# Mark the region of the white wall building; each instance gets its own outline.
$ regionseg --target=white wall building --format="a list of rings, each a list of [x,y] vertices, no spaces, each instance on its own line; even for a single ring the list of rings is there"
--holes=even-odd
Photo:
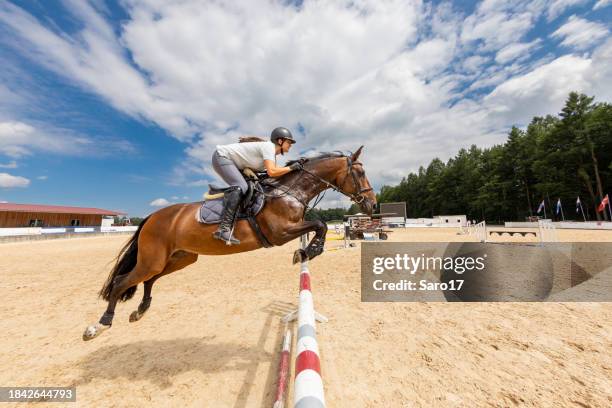
[[[467,226],[467,219],[466,215],[440,215],[433,218],[406,219],[406,227],[463,227]]]
[[[439,223],[451,227],[463,227],[467,226],[467,219],[466,215],[440,215],[433,218],[440,220]]]

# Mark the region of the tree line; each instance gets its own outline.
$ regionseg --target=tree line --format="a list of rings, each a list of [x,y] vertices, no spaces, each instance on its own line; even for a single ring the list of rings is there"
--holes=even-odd
[[[576,212],[576,201],[579,196],[586,220],[609,220],[608,209],[598,213],[597,208],[605,195],[612,192],[612,105],[608,103],[595,103],[592,97],[572,91],[558,116],[534,117],[525,130],[512,127],[504,144],[482,149],[474,145],[467,149],[462,149],[445,163],[437,157],[426,167],[421,166],[417,172],[408,174],[398,185],[382,187],[377,197],[379,202],[406,202],[409,218],[426,218],[442,214],[466,214],[468,218],[498,223],[515,220],[524,220],[530,216],[535,216],[540,203],[544,201],[548,218],[561,219],[562,215],[556,211],[557,202],[560,198],[565,219],[583,220],[582,212]]]

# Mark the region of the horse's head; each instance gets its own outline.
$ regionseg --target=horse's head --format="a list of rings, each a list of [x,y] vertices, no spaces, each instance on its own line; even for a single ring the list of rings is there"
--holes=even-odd
[[[376,204],[376,197],[364,171],[363,164],[358,159],[364,146],[361,146],[356,152],[346,156],[340,152],[325,153],[318,157],[302,158],[299,161],[304,165],[303,171],[295,175],[300,178],[305,173],[311,176],[303,178],[305,184],[303,188],[307,189],[311,186],[313,195],[308,200],[322,191],[330,188],[347,196],[354,202],[359,205],[363,212],[371,214]],[[287,165],[291,165],[299,160],[287,161]],[[295,182],[288,181],[289,185],[294,186]],[[295,177],[292,172],[288,177]],[[289,187],[288,195],[292,187]]]
[[[341,192],[348,196],[354,202],[359,205],[363,212],[369,215],[371,214],[376,204],[376,197],[369,181],[366,177],[362,162],[357,161],[360,155],[364,146],[361,146],[357,151],[349,156],[344,156],[345,163],[336,174],[335,179],[335,184]]]

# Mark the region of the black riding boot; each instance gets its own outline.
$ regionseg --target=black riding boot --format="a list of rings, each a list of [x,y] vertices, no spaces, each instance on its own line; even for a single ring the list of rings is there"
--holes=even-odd
[[[228,189],[224,192],[223,205],[224,205],[223,212],[220,223],[218,227],[218,230],[213,233],[214,238],[224,241],[229,245],[236,245],[240,244],[240,241],[233,237],[232,234],[235,216],[242,197],[242,194],[240,188],[236,187]]]

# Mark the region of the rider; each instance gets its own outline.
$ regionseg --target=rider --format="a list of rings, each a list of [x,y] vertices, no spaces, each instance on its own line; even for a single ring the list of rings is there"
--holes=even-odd
[[[295,142],[291,132],[287,128],[277,127],[271,132],[270,141],[251,141],[217,146],[212,158],[213,168],[230,187],[224,191],[223,211],[218,229],[213,234],[214,238],[224,241],[229,245],[236,245],[241,242],[232,236],[235,215],[243,194],[247,192],[248,186],[241,172],[245,168],[249,168],[255,171],[266,171],[269,177],[279,177],[294,170],[301,168],[301,162],[296,162],[288,167],[280,167],[276,165],[276,155],[287,153]]]

